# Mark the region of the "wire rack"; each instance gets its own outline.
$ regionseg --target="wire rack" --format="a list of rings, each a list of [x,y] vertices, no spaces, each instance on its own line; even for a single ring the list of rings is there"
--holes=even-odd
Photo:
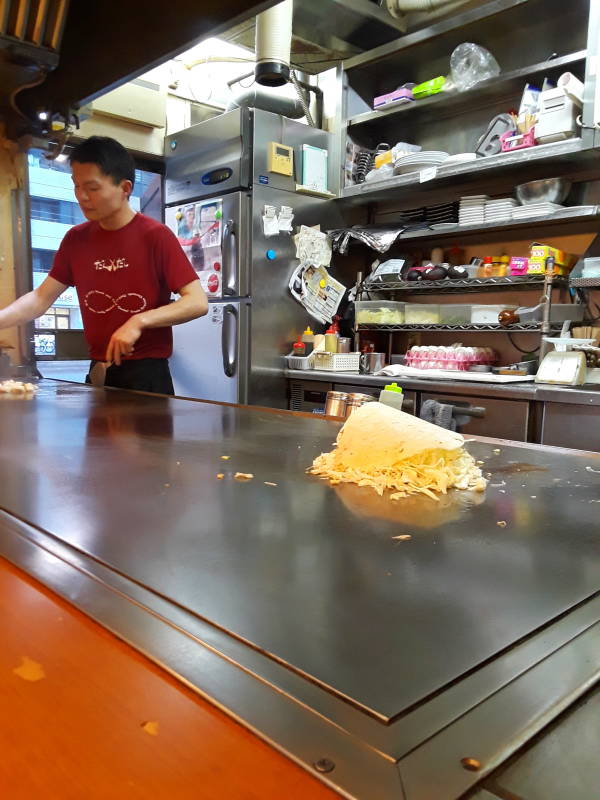
[[[511,333],[517,333],[521,332],[526,333],[537,332],[541,332],[541,323],[528,323],[514,324],[507,326],[502,326],[498,324],[465,324],[461,325],[443,324],[403,324],[393,325],[361,324],[357,326],[358,331],[366,330],[386,332],[400,331],[402,332],[433,331],[455,331],[474,332],[481,331]],[[551,326],[551,331],[560,331],[562,326]]]
[[[364,293],[383,291],[402,291],[414,294],[441,293],[446,294],[472,292],[480,292],[484,290],[515,289],[526,287],[542,287],[544,283],[544,274],[539,275],[513,276],[490,278],[476,278],[452,280],[446,279],[439,281],[418,281],[376,282],[363,283],[362,289]],[[557,287],[569,285],[568,279],[563,276],[554,276],[551,283]],[[600,279],[595,279],[598,285],[600,285]]]

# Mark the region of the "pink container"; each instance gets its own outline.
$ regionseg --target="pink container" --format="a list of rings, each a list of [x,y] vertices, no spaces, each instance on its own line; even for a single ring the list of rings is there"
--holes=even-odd
[[[511,276],[520,276],[528,274],[529,259],[521,257],[512,257],[509,264],[509,268]]]
[[[508,131],[500,136],[500,139],[502,152],[510,152],[535,146],[535,128],[531,128],[526,134],[517,134],[512,131]]]

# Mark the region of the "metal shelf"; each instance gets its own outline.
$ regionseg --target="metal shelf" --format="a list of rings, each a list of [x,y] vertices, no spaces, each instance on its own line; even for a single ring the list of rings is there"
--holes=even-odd
[[[569,280],[569,288],[600,288],[600,276],[595,278],[573,278]]]
[[[379,61],[395,56],[416,46],[438,38],[459,28],[463,28],[469,25],[473,25],[496,15],[527,4],[529,0],[505,0],[501,2],[497,0],[490,1],[460,14],[456,14],[426,27],[404,35],[393,41],[348,59],[343,65],[346,70],[368,66]]]
[[[441,230],[430,229],[424,229],[414,233],[407,232],[400,235],[396,240],[395,245],[399,242],[409,244],[413,241],[419,242],[424,240],[456,239],[457,235],[464,236],[473,236],[522,228],[541,228],[549,226],[555,227],[559,225],[574,225],[578,223],[585,225],[586,222],[597,221],[599,213],[599,207],[594,205],[594,211],[590,213],[582,213],[575,208],[570,212],[568,207],[550,216],[540,217],[531,217],[497,223],[489,223],[484,226],[478,224],[472,225],[461,225],[457,223],[454,227]]]
[[[438,324],[412,324],[384,325],[357,325],[357,331],[367,330],[385,332],[416,332],[420,331],[437,332],[451,331],[472,332],[486,331],[491,332],[516,333],[541,333],[541,323],[522,323],[508,326],[502,326],[498,324],[468,324],[460,325]],[[561,330],[561,326],[551,326],[552,332],[557,332]]]
[[[348,120],[347,127],[351,129],[360,126],[376,126],[379,122],[404,113],[418,114],[433,108],[437,114],[444,109],[464,105],[470,106],[474,103],[488,97],[499,96],[511,90],[522,90],[524,78],[540,74],[546,75],[555,71],[562,72],[566,66],[586,61],[587,50],[580,50],[555,59],[539,62],[498,76],[481,82],[469,90],[462,92],[442,92],[433,96],[388,109],[384,108],[356,115]]]
[[[361,291],[367,294],[371,292],[388,291],[406,292],[412,294],[444,294],[478,292],[489,290],[525,289],[541,288],[544,283],[544,275],[511,276],[490,278],[479,278],[452,280],[448,279],[437,281],[407,281],[380,283],[363,283]],[[562,276],[554,276],[552,282],[555,287],[565,287],[569,285],[567,277]],[[600,279],[595,279],[600,283]]]
[[[413,172],[370,183],[365,183],[343,188],[341,199],[362,203],[368,203],[389,199],[398,193],[418,187],[435,189],[446,184],[456,185],[457,181],[486,178],[489,173],[507,172],[526,166],[540,164],[546,161],[552,161],[553,166],[560,163],[584,161],[586,157],[594,158],[595,150],[586,148],[580,138],[574,138],[565,141],[536,146],[513,152],[509,152],[478,159],[474,162],[458,163],[437,166],[437,175],[425,184],[420,182],[420,172]],[[525,220],[530,224],[532,220]]]

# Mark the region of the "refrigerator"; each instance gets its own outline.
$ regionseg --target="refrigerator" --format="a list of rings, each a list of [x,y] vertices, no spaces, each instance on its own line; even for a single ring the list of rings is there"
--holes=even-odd
[[[173,328],[174,350],[170,363],[176,396],[287,408],[285,362],[294,338],[313,320],[288,292],[289,276],[297,264],[292,233],[283,231],[271,236],[265,235],[263,220],[265,206],[292,207],[294,215],[292,226],[321,224],[321,230],[341,226],[341,217],[334,201],[296,192],[296,184],[301,182],[302,146],[306,144],[329,150],[330,134],[269,112],[253,109],[238,109],[166,137],[165,223],[173,230],[196,271],[210,301],[208,315]],[[279,144],[281,152],[293,153],[292,175],[283,175],[273,160],[274,147]]]

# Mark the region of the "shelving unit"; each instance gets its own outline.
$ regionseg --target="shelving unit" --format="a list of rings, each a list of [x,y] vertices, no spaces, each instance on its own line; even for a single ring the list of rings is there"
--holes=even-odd
[[[461,196],[478,193],[499,197],[512,194],[514,185],[541,178],[566,176],[577,181],[600,180],[600,127],[600,94],[596,86],[596,64],[600,55],[600,4],[588,0],[526,0],[490,0],[456,9],[430,24],[344,62],[338,73],[340,96],[337,121],[340,129],[340,171],[343,175],[347,138],[362,148],[373,148],[380,142],[405,141],[419,145],[425,150],[438,150],[454,154],[474,151],[476,143],[494,116],[518,106],[523,87],[528,81],[540,86],[544,76],[555,81],[564,72],[573,72],[585,85],[579,137],[464,162],[443,163],[436,168],[393,176],[381,181],[343,187],[339,190],[339,207],[351,209],[353,223],[396,225],[406,209],[458,200]],[[551,236],[592,232],[597,226],[600,209],[592,192],[587,210],[567,207],[551,217],[532,217],[489,224],[406,230],[394,242],[404,250],[428,244],[467,241],[471,244],[501,241],[503,233],[545,241]],[[539,291],[548,307],[552,304],[552,289],[600,287],[600,279],[588,281],[557,276],[531,275],[520,277],[412,282],[362,283],[357,299],[438,295],[442,303],[444,295],[515,290]],[[462,42],[474,42],[488,49],[499,62],[502,73],[463,92],[453,90],[397,107],[372,111],[372,99],[409,81],[420,82],[449,73],[450,55]],[[390,350],[394,333],[427,332],[547,333],[560,331],[561,326],[541,322],[504,327],[499,325],[357,325],[357,336],[364,332],[387,332]]]
[[[449,184],[465,186],[471,181],[488,177],[491,181],[496,176],[520,170],[551,164],[555,175],[569,165],[581,167],[587,164],[597,164],[598,159],[597,152],[588,149],[580,137],[567,140],[477,159],[476,161],[437,166],[435,177],[426,181],[428,189],[441,187]],[[375,182],[358,184],[344,188],[341,195],[342,199],[351,200],[361,203],[369,203],[397,198],[415,188],[425,186],[420,172],[411,172]]]
[[[538,289],[544,287],[545,275],[528,275],[526,276],[513,276],[490,278],[479,278],[452,280],[447,279],[440,281],[406,281],[379,283],[364,283],[362,289],[364,293],[388,291],[393,292],[403,292],[413,294],[446,294],[489,291],[497,291],[511,289]],[[552,276],[552,287],[567,287],[569,283],[568,278],[561,276]]]
[[[375,130],[380,129],[380,123],[384,123],[393,117],[404,114],[436,113],[450,111],[458,111],[460,107],[482,102],[500,95],[521,90],[525,81],[538,76],[558,77],[561,73],[586,62],[587,50],[580,50],[575,52],[503,73],[496,77],[480,82],[470,89],[462,92],[454,91],[442,92],[433,96],[387,109],[384,107],[376,111],[371,111],[356,115],[347,121],[347,129],[356,129],[361,126],[367,126]]]
[[[600,278],[571,278],[569,281],[569,286],[572,288],[583,288],[585,289],[600,288]]]
[[[431,332],[457,331],[470,332],[530,333],[540,332],[542,323],[523,323],[506,326],[487,324],[466,324],[462,325],[440,324],[425,324],[371,325],[365,324],[356,326],[358,331],[365,330],[388,332],[420,332],[424,331]],[[552,325],[551,330],[555,332],[560,332],[561,326]]]

